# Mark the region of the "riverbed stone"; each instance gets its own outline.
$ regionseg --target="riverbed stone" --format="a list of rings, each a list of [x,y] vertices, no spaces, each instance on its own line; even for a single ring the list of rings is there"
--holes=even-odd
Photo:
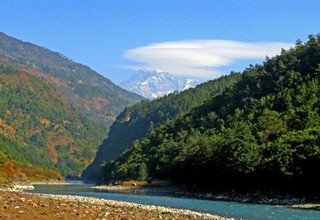
[[[189,219],[214,219],[218,220],[225,219],[217,216],[195,212],[188,210],[172,209],[164,207],[145,205],[141,205],[133,203],[119,201],[115,201],[95,198],[90,198],[78,196],[54,195],[47,195],[24,192],[9,192],[1,191],[0,204],[4,204],[0,210],[0,216],[7,216],[3,219],[35,219],[40,217],[40,219],[98,219],[137,220],[168,219],[186,220]]]

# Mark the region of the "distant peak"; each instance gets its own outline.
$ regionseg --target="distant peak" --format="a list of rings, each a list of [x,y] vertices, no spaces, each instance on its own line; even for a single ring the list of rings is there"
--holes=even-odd
[[[150,99],[158,98],[162,96],[166,95],[175,91],[182,91],[196,86],[200,82],[196,79],[187,79],[176,77],[166,72],[155,70],[150,71],[143,69],[139,71],[138,70],[138,74],[133,74],[131,78],[121,84],[122,87],[130,91],[138,94]]]

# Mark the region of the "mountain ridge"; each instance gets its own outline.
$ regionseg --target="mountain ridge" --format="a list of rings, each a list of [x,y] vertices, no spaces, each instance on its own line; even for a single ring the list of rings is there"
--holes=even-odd
[[[115,84],[108,79],[99,74],[87,66],[73,61],[60,53],[54,52],[46,48],[35,45],[31,43],[22,41],[9,36],[4,33],[0,32],[0,56],[10,59],[10,65],[27,66],[34,69],[38,69],[49,76],[61,79],[66,82],[64,86],[60,88],[68,99],[72,103],[84,113],[90,116],[96,121],[106,123],[109,127],[120,111],[125,107],[143,99],[134,93],[128,92]]]

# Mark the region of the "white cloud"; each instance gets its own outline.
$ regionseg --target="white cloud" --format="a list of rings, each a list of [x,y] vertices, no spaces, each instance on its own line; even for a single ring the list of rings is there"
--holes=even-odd
[[[136,70],[140,69],[153,70],[159,70],[182,76],[189,76],[200,78],[215,78],[223,74],[217,71],[217,68],[222,67],[229,66],[236,61],[241,60],[262,59],[268,56],[270,57],[280,53],[281,48],[288,49],[292,46],[292,44],[277,42],[257,42],[253,43],[234,41],[210,39],[212,40],[194,40],[156,43],[142,47],[126,50],[123,57],[138,64],[124,67],[126,68]]]

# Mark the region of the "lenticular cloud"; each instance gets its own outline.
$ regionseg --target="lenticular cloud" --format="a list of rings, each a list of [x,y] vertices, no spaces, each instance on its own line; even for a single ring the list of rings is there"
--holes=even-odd
[[[235,41],[221,40],[192,40],[188,41],[182,41],[158,43],[132,49],[125,51],[124,57],[131,61],[138,63],[132,66],[128,66],[125,68],[134,69],[159,70],[182,76],[190,76],[200,78],[217,76],[221,75],[215,69],[219,67],[227,66],[238,60],[255,59],[264,58],[267,56],[273,56],[280,53],[282,48],[285,49],[289,49],[292,45],[287,43],[275,42],[258,42],[252,43]]]

